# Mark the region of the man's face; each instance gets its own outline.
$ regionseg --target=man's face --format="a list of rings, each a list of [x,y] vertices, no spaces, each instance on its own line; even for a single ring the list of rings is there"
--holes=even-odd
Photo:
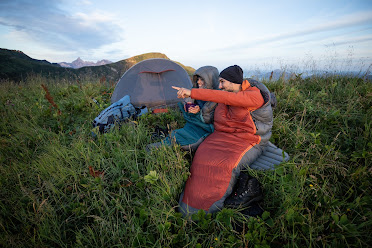
[[[235,92],[235,90],[234,83],[231,82],[220,77],[219,80],[219,89],[230,92]]]

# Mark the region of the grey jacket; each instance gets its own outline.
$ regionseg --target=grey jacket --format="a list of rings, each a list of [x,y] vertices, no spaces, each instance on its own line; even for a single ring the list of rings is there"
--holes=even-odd
[[[270,138],[272,133],[271,131],[273,123],[273,109],[276,105],[276,99],[274,94],[270,92],[266,86],[262,83],[250,78],[248,80],[251,85],[257,87],[260,91],[264,99],[264,105],[251,113],[254,122],[257,130],[256,134],[261,136],[261,144],[266,145]]]

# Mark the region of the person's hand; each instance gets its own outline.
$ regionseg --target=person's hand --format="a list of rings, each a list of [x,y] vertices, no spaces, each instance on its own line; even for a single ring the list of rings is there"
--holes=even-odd
[[[200,107],[197,105],[194,107],[190,107],[188,111],[190,113],[196,114],[200,111]]]
[[[185,98],[190,97],[191,93],[191,90],[185,88],[175,87],[177,86],[172,86],[172,88],[178,90],[177,95],[178,98]]]

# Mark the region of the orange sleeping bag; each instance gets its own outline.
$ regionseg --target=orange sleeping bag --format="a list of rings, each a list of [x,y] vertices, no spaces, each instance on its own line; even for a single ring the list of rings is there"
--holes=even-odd
[[[251,86],[246,79],[242,85],[242,90],[236,93],[232,92],[210,90],[204,89],[192,89],[191,94],[191,98],[199,100],[218,102],[214,116],[214,122],[215,132],[208,136],[199,147],[195,154],[191,167],[191,175],[187,181],[184,191],[181,195],[180,202],[180,210],[185,216],[196,212],[200,209],[204,209],[207,212],[214,212],[219,210],[223,206],[223,202],[230,192],[227,190],[232,188],[231,184],[233,172],[245,154],[254,146],[260,143],[261,137],[256,134],[256,127],[251,115],[251,112],[261,107],[265,103],[259,89]]]

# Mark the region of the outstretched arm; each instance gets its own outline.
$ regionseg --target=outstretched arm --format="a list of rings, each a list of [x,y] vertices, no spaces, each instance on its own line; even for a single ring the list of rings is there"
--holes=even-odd
[[[198,100],[210,101],[211,102],[222,103],[226,105],[245,107],[251,109],[251,110],[256,109],[262,106],[264,102],[263,98],[258,88],[252,87],[249,89],[244,91],[236,92],[238,93],[217,90],[205,89],[193,89],[191,93],[191,98]]]
[[[185,98],[190,97],[194,99],[219,103],[222,103],[228,105],[246,107],[252,109],[256,109],[262,106],[264,102],[263,98],[258,88],[252,87],[250,90],[237,92],[238,93],[217,90],[207,89],[192,89],[192,91],[188,89],[174,86],[171,87],[179,91],[177,93],[178,98]]]

